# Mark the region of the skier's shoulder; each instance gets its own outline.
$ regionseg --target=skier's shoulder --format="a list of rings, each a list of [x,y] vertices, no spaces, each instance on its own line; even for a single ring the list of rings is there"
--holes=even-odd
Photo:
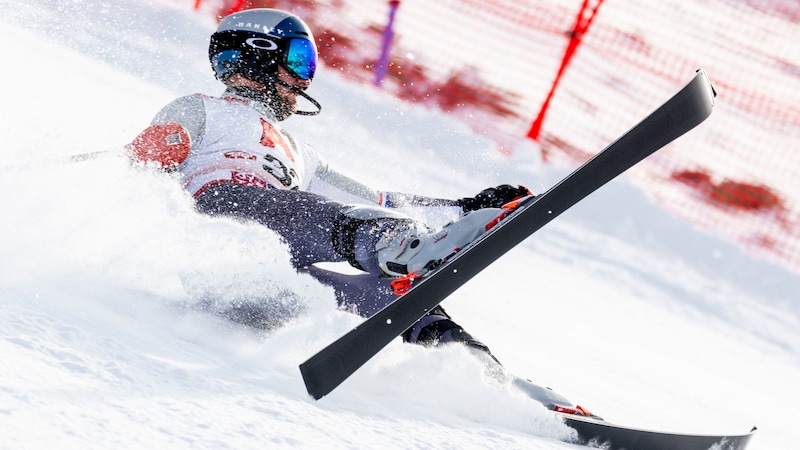
[[[205,113],[204,101],[207,96],[204,94],[195,93],[179,97],[166,104],[156,115],[150,124],[157,124],[169,122],[175,122],[179,123],[190,122],[194,122],[193,118],[204,117]]]

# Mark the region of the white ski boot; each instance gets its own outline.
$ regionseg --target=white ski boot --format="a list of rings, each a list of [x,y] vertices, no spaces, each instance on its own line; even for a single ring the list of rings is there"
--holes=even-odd
[[[378,264],[383,272],[390,276],[399,277],[414,273],[419,276],[423,276],[431,270],[437,267],[445,260],[483,234],[506,216],[511,209],[491,208],[486,208],[469,213],[457,221],[450,223],[437,232],[433,233],[427,233],[410,224],[388,230],[378,242],[376,246]]]

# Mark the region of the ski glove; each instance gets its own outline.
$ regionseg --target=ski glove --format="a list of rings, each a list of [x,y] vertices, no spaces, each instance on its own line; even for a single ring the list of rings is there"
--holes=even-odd
[[[462,208],[464,212],[468,212],[491,207],[497,208],[516,199],[526,196],[533,195],[529,189],[520,185],[516,187],[506,184],[485,189],[479,193],[474,197],[463,198],[455,201]]]

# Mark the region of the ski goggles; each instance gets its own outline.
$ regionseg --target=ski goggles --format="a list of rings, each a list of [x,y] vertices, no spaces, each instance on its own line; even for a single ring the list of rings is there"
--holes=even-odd
[[[286,69],[294,76],[303,80],[309,80],[314,76],[317,65],[317,51],[313,42],[305,39],[288,39],[284,53],[284,57],[281,65]]]

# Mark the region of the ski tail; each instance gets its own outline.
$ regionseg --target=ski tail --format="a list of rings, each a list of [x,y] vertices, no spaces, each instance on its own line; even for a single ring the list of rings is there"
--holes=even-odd
[[[711,435],[656,431],[619,425],[586,417],[571,415],[562,415],[565,423],[576,431],[581,444],[588,444],[610,450],[672,450],[676,449],[687,450],[705,450],[709,449],[744,450],[755,432],[757,427],[752,428],[748,433],[728,435]]]

